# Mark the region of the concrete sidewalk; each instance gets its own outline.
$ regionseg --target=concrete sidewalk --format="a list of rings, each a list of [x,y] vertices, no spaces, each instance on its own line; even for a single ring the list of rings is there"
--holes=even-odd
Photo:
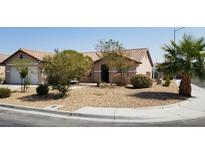
[[[12,90],[16,90],[21,88],[21,85],[9,84],[0,84],[0,88],[8,88]],[[36,85],[29,85],[29,87],[33,87],[35,88],[38,86]]]
[[[76,113],[93,115],[93,118],[95,115],[109,117],[113,117],[113,120],[117,121],[136,122],[162,122],[169,121],[184,120],[205,117],[205,89],[199,87],[194,85],[192,85],[192,95],[193,97],[179,103],[170,105],[142,108],[135,108],[137,109],[129,108],[105,108],[85,107],[80,109],[75,112]]]

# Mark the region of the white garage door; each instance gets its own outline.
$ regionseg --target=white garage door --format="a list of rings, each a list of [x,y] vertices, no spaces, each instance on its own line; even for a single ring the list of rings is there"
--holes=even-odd
[[[19,73],[16,69],[15,67],[11,67],[10,70],[10,83],[13,84],[20,84],[21,83],[21,79]]]
[[[30,67],[29,68],[29,72],[28,76],[30,81],[31,81],[31,84],[39,84],[38,75],[38,67],[34,66]],[[18,71],[17,71],[15,67],[11,67],[10,70],[10,83],[13,84],[20,84],[21,82],[20,76]]]
[[[29,68],[29,72],[28,76],[31,82],[31,84],[39,84],[38,73],[38,67],[34,66],[30,67]]]

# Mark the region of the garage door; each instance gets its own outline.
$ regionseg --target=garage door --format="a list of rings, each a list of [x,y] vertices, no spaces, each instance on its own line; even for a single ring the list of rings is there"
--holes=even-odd
[[[30,67],[29,68],[29,72],[28,76],[31,82],[31,84],[39,84],[38,75],[38,67],[34,66]],[[20,76],[18,71],[17,71],[15,67],[11,67],[10,70],[10,83],[13,84],[20,84],[21,82]]]
[[[21,79],[19,73],[16,69],[15,67],[11,67],[10,70],[10,83],[13,84],[20,84],[21,83]]]
[[[28,75],[31,82],[31,84],[39,84],[38,73],[38,67],[34,66],[30,67],[29,68],[29,74]]]

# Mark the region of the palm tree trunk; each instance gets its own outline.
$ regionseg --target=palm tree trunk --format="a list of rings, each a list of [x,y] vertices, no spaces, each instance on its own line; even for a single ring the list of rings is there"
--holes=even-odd
[[[181,80],[179,88],[179,94],[183,96],[187,96],[190,97],[191,95],[191,88],[192,90],[191,85],[191,79],[187,74],[183,74]]]

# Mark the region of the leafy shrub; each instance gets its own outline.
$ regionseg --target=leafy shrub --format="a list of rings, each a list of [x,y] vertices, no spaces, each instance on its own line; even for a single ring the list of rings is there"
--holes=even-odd
[[[7,88],[0,88],[0,98],[5,98],[10,96],[11,94],[11,90]]]
[[[130,81],[134,88],[147,88],[151,87],[153,82],[151,78],[149,76],[140,74],[136,74],[138,75],[133,76]]]
[[[47,95],[49,90],[48,85],[39,85],[36,89],[36,91],[39,96],[46,95]]]
[[[163,85],[163,86],[168,87],[169,87],[171,82],[169,77],[165,79],[167,80],[166,81]]]
[[[78,80],[85,75],[86,72],[90,69],[91,69],[93,63],[91,58],[88,56],[83,55],[83,54],[73,50],[64,50],[60,52],[58,52],[53,56],[48,56],[44,57],[44,61],[42,69],[47,79],[48,85],[49,85],[54,89],[58,91],[61,97],[65,97],[68,91],[69,91],[69,87],[73,84],[70,82],[77,79]]]
[[[174,80],[173,79],[172,75],[171,77],[169,77],[170,80]],[[166,80],[166,76],[165,77],[164,75],[163,80]]]
[[[98,83],[97,81],[97,87],[107,87],[108,85],[108,83],[103,81],[99,81]]]

